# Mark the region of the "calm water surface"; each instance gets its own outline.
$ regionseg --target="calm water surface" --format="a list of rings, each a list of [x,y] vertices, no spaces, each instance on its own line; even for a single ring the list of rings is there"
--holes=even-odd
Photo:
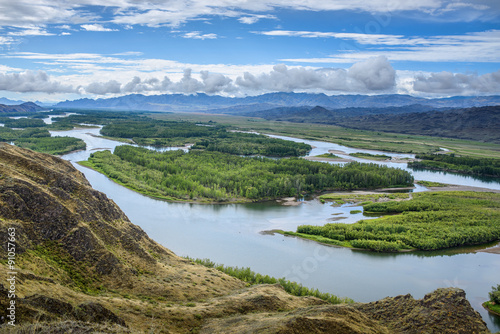
[[[352,223],[360,219],[369,219],[361,214],[349,214],[351,210],[361,209],[356,206],[333,207],[313,199],[296,206],[283,206],[273,203],[210,205],[199,205],[183,203],[171,203],[146,197],[118,185],[99,173],[75,164],[78,169],[84,173],[94,188],[105,193],[119,205],[132,222],[140,226],[153,238],[179,255],[209,259],[226,265],[250,267],[257,272],[294,280],[308,287],[315,288],[341,296],[347,296],[357,301],[368,302],[391,296],[410,293],[417,299],[437,288],[454,286],[464,289],[471,304],[478,311],[493,332],[500,330],[500,320],[488,314],[480,305],[487,299],[491,286],[500,283],[500,255],[462,250],[461,254],[451,251],[445,252],[394,254],[380,254],[319,245],[313,242],[279,235],[261,234],[266,230],[276,229],[293,230],[300,224],[314,224],[321,225],[336,219],[340,222]],[[112,150],[121,143],[92,136],[98,135],[99,129],[82,129],[52,133],[54,135],[71,136],[83,139],[87,144],[87,150],[69,154],[63,157],[74,162],[87,159],[90,153],[103,149]],[[413,172],[415,178],[454,184],[471,185],[500,190],[500,183],[473,179],[453,174]],[[372,151],[353,149],[329,143],[304,141],[317,147],[310,155],[316,155],[332,150],[341,150],[347,153]],[[404,168],[406,164],[393,164],[397,167]]]

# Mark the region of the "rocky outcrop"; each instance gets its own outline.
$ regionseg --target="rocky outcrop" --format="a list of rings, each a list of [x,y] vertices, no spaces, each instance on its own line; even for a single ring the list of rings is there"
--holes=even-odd
[[[411,334],[418,333],[488,333],[487,327],[478,312],[474,311],[467,299],[464,291],[457,288],[442,288],[426,295],[422,300],[415,300],[410,294],[391,298],[387,298],[371,303],[355,305],[356,309],[360,311],[389,328],[393,329],[397,332],[407,333]]]
[[[410,295],[387,298],[373,303],[361,304],[332,305],[313,297],[295,297],[287,294],[280,285],[259,285],[246,287],[245,283],[213,269],[209,269],[177,256],[151,239],[137,226],[133,225],[113,201],[91,187],[87,180],[69,163],[58,158],[0,143],[0,240],[7,240],[7,228],[14,228],[16,237],[16,324],[19,332],[74,333],[101,332],[105,333],[152,332],[184,333],[189,332],[216,333],[473,333],[489,333],[484,323],[465,298],[465,293],[458,289],[440,289],[419,300],[414,300]],[[9,302],[7,280],[6,242],[2,242],[3,251],[0,255],[0,310],[5,310]]]
[[[390,297],[371,303],[362,303],[335,305],[320,303],[311,306],[289,305],[285,302],[280,308],[281,312],[269,312],[255,313],[239,314],[228,317],[210,320],[202,329],[202,333],[225,333],[229,332],[246,333],[346,333],[351,334],[384,333],[403,333],[407,334],[428,333],[450,334],[461,333],[490,333],[478,312],[473,310],[466,298],[464,290],[453,288],[443,288],[430,293],[420,300],[416,300],[410,295]],[[275,290],[273,296],[280,296],[279,292]]]

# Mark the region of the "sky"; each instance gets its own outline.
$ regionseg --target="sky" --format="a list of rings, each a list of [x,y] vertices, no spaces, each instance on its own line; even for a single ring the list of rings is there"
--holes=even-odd
[[[426,97],[500,95],[500,0],[490,0],[185,0],[0,0],[0,97],[17,100],[51,102],[84,98],[105,98],[133,94],[186,94],[205,93],[211,95],[236,96],[256,95],[273,92],[302,92],[336,94],[407,94]]]

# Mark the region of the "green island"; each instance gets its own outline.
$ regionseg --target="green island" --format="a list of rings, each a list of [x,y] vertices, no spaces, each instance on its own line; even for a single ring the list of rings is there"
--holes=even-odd
[[[391,158],[390,156],[381,154],[373,154],[367,153],[358,152],[354,153],[350,153],[349,156],[374,160],[390,160]]]
[[[500,239],[500,193],[478,192],[445,191],[447,192],[431,192],[413,193],[411,199],[394,201],[382,201],[363,203],[364,213],[375,213],[386,216],[370,220],[362,220],[353,224],[330,223],[323,226],[303,225],[298,227],[296,232],[281,232],[287,235],[296,236],[313,240],[323,243],[352,248],[358,248],[382,252],[392,252],[414,250],[433,250],[489,243]],[[322,197],[331,200],[339,199],[346,202],[350,202],[352,197],[337,195],[329,197]],[[369,196],[358,196],[357,201],[366,200]]]
[[[82,140],[77,138],[71,137],[42,137],[40,138],[20,138],[15,141],[15,145],[23,148],[27,148],[36,151],[56,155],[62,155],[73,151],[80,150],[84,150],[86,147],[86,143]]]
[[[418,184],[427,187],[445,187],[450,186],[447,184],[431,181],[420,180],[416,182]]]
[[[86,145],[83,140],[71,137],[51,137],[51,135],[47,129],[42,127],[29,127],[25,129],[13,129],[6,127],[0,127],[0,142],[12,142],[17,146],[30,149],[39,152],[57,155],[65,154],[77,150],[85,149]]]
[[[39,119],[25,118],[14,119],[8,118],[1,118],[0,122],[3,123],[5,127],[12,128],[28,128],[43,127],[46,125],[43,120]]]
[[[342,158],[332,153],[326,153],[318,155],[314,156],[317,158],[337,159],[342,159]]]
[[[259,201],[299,195],[310,192],[332,190],[374,189],[383,187],[410,186],[414,180],[411,174],[402,170],[374,164],[349,163],[344,166],[338,166],[296,158],[282,159],[277,160],[259,157],[246,158],[219,152],[195,150],[189,152],[177,151],[158,152],[142,148],[123,145],[116,148],[113,154],[108,151],[95,152],[82,165],[90,167],[106,175],[113,180],[131,189],[150,196],[171,200],[210,202],[238,202]]]
[[[303,143],[297,143],[280,139],[276,139],[252,133],[232,132],[228,131],[226,127],[209,124],[197,124],[190,122],[161,121],[148,118],[140,118],[114,122],[105,125],[101,131],[103,135],[113,138],[132,138],[137,144],[145,146],[180,146],[194,143],[192,149],[222,152],[237,155],[257,155],[281,157],[294,156],[302,156],[311,150],[311,146]]]
[[[453,154],[419,154],[415,157],[421,161],[408,162],[408,167],[418,169],[427,169],[447,171],[458,172],[458,173],[482,176],[500,177],[500,159],[457,156]]]
[[[275,284],[279,283],[285,291],[294,296],[312,296],[326,301],[332,304],[338,304],[355,303],[352,299],[321,292],[317,289],[312,289],[305,287],[301,284],[282,278],[278,279],[267,275],[256,273],[249,268],[226,266],[214,262],[208,259],[201,259],[197,258],[195,259],[188,257],[187,259],[193,262],[204,266],[208,268],[214,268],[230,276],[240,279],[250,285],[259,284]]]

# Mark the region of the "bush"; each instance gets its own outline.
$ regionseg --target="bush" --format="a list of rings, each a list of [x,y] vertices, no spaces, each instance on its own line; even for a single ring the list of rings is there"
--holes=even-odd
[[[489,294],[490,300],[490,301],[495,303],[496,304],[500,305],[500,284],[498,284],[496,288],[493,285],[492,290]]]

